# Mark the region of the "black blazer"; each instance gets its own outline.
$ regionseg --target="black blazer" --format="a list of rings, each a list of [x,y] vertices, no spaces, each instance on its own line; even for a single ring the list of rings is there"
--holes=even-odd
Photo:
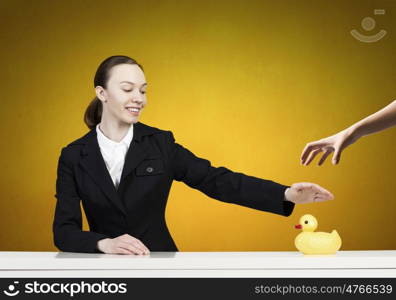
[[[100,151],[95,128],[82,137],[62,148],[58,163],[55,198],[57,199],[53,224],[54,243],[59,250],[73,252],[102,253],[97,248],[97,241],[106,238],[113,238],[126,233],[141,240],[151,251],[178,251],[165,222],[165,210],[168,196],[173,180],[181,181],[212,198],[222,201],[286,216],[290,216],[295,204],[284,200],[284,193],[287,186],[232,171],[224,167],[212,167],[210,161],[198,157],[182,146],[176,143],[171,131],[166,131],[137,122],[134,126],[133,138],[126,156],[119,187],[115,188]],[[80,207],[81,200],[91,231],[82,231],[82,217]]]

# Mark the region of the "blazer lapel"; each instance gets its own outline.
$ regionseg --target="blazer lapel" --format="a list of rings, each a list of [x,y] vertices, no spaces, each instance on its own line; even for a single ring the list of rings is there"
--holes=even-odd
[[[111,177],[108,171],[106,166],[102,155],[100,151],[99,145],[97,140],[96,129],[94,128],[89,133],[86,137],[86,142],[85,146],[82,151],[83,157],[80,163],[84,169],[92,178],[98,186],[116,207],[126,216],[126,211],[121,200],[118,195]]]
[[[120,185],[124,181],[125,177],[127,177],[137,166],[148,154],[148,140],[142,141],[141,139],[143,132],[137,122],[134,126],[134,133],[133,138],[127,152],[122,173],[120,181]]]

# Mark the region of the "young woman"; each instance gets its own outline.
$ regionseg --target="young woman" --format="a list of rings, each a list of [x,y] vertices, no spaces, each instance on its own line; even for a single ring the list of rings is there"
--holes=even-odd
[[[289,187],[270,181],[234,172],[224,167],[213,167],[209,161],[198,157],[176,142],[171,131],[163,130],[143,124],[138,120],[147,103],[145,94],[147,86],[142,66],[131,58],[124,56],[112,56],[103,61],[98,68],[94,80],[96,97],[89,105],[85,113],[85,122],[90,130],[87,134],[64,147],[59,157],[56,187],[56,195],[57,200],[53,225],[54,243],[62,251],[96,253],[131,254],[147,254],[151,251],[178,251],[165,223],[165,210],[168,196],[173,180],[181,181],[215,199],[226,202],[286,216],[290,215],[296,203],[306,203],[333,199],[333,195],[318,185],[311,183],[297,183]],[[80,207],[81,200],[91,231],[82,231],[82,217]]]

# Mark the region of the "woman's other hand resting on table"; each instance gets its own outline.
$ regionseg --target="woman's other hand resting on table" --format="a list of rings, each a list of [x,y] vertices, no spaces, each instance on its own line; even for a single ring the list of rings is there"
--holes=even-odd
[[[128,234],[124,234],[115,238],[108,238],[98,241],[98,249],[104,253],[109,254],[133,254],[137,255],[148,254],[151,252],[149,250],[139,239],[135,238]]]

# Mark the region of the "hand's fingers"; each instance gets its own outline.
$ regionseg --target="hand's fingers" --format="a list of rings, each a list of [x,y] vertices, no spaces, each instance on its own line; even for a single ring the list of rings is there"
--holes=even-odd
[[[118,244],[118,248],[122,248],[132,252],[134,254],[144,254],[144,250],[143,250],[136,246],[132,244],[123,242],[121,242]]]
[[[145,247],[140,244],[137,240],[135,240],[131,242],[133,247],[134,247],[139,250],[138,254],[142,254],[146,253],[146,251]]]
[[[333,194],[324,188],[318,185],[318,184],[306,182],[300,182],[302,183],[297,183],[290,186],[298,191],[305,191],[316,194],[318,196],[330,197],[332,198],[334,197]]]
[[[325,153],[322,156],[319,162],[318,163],[319,166],[321,166],[326,159],[329,155],[329,154],[333,152],[333,150],[331,149],[327,149]]]
[[[312,193],[314,197],[321,197],[329,199],[334,198],[333,194],[327,190],[320,186],[316,184],[312,184],[310,187],[310,188],[309,192]]]
[[[117,247],[115,251],[116,254],[122,254],[129,255],[134,253],[128,250],[123,248]]]
[[[332,198],[320,197],[314,197],[313,202],[321,202],[330,200],[334,200]]]
[[[142,241],[136,238],[135,239],[135,240],[140,246],[144,251],[149,252],[150,252],[150,251]]]
[[[319,185],[314,183],[312,183],[313,188],[315,191],[316,192],[327,194],[331,195],[331,192]]]
[[[141,248],[147,253],[149,253],[150,252],[148,248],[142,243],[144,242],[142,242],[138,239],[136,239],[136,242],[140,245],[140,249]]]
[[[339,163],[342,150],[341,151],[340,147],[336,147],[335,150],[332,160],[333,165],[335,165]]]
[[[119,240],[116,240],[114,247],[115,248],[117,252],[115,253],[130,254],[134,254],[133,250],[128,247],[129,246],[128,244],[123,242]]]
[[[300,159],[301,157],[301,163],[304,164],[305,164],[307,158],[312,151],[323,148],[326,144],[320,141],[317,141],[313,142],[307,143],[303,150]]]
[[[306,163],[307,159],[312,152],[316,150],[321,149],[323,145],[321,143],[315,142],[311,142],[313,143],[308,143],[303,150],[301,156],[301,163],[304,164]]]
[[[318,149],[314,149],[316,150],[311,151],[306,161],[305,162],[306,167],[308,165],[309,165],[310,162],[315,158],[317,154],[321,152],[323,150],[320,148]]]
[[[313,189],[316,195],[316,196],[321,197],[332,198],[330,199],[334,198],[334,196],[331,192],[316,184],[313,184]]]
[[[129,235],[126,235],[125,237],[125,241],[140,249],[144,252],[148,252],[149,251],[148,249],[140,240],[133,237]]]
[[[315,193],[314,198],[317,198],[324,199],[324,201],[328,200],[332,200],[334,199],[334,195],[330,192],[325,192],[327,193]]]
[[[302,165],[305,161],[307,157],[311,151],[313,147],[314,146],[310,143],[307,143],[302,152],[300,157]]]

